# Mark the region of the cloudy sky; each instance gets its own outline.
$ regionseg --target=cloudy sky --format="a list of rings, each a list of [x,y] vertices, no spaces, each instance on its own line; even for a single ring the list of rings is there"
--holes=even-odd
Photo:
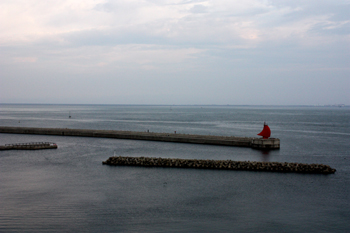
[[[0,0],[0,103],[53,103],[76,104],[258,104],[266,105],[327,104],[350,104],[350,0],[165,0]]]

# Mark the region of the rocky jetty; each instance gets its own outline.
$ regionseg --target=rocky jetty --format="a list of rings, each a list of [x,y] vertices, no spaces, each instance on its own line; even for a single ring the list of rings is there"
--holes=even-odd
[[[327,165],[319,164],[310,164],[279,162],[257,162],[243,161],[221,160],[208,160],[186,159],[164,158],[142,157],[124,157],[121,156],[117,157],[112,157],[101,163],[106,165],[123,166],[134,166],[157,167],[191,168],[208,169],[236,170],[262,171],[279,172],[309,173],[324,174],[330,174],[335,173],[336,169],[334,169]]]
[[[20,143],[10,144],[0,145],[0,150],[30,150],[49,149],[57,149],[57,144],[52,142],[33,142],[29,143]]]

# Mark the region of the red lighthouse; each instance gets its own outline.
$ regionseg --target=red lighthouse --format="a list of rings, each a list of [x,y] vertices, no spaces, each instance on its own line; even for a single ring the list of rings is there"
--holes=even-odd
[[[265,121],[264,123],[264,127],[262,131],[258,134],[256,134],[263,137],[263,139],[268,139],[271,135],[271,131],[269,127],[266,123]]]

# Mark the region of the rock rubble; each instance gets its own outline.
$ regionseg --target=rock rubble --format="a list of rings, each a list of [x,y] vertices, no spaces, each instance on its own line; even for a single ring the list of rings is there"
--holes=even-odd
[[[334,169],[327,165],[319,164],[311,164],[279,162],[265,162],[243,161],[221,160],[208,160],[186,159],[165,158],[143,157],[124,157],[120,156],[118,157],[112,157],[101,163],[106,165],[125,166],[133,166],[156,167],[166,167],[189,168],[211,169],[234,170],[264,171],[277,172],[283,172],[306,173],[329,174],[335,173],[336,169]]]

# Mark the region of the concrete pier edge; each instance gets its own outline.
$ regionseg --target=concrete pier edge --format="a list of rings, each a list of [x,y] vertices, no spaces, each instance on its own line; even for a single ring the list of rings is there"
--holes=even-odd
[[[286,162],[259,162],[243,161],[221,160],[210,160],[188,159],[163,158],[149,157],[128,157],[117,156],[113,157],[109,157],[106,161],[101,162],[105,165],[120,166],[131,166],[154,167],[162,167],[185,168],[210,169],[231,170],[258,171],[276,172],[287,173],[300,173],[323,174],[332,174],[336,172],[336,169],[331,168],[329,165],[317,164],[290,163]]]
[[[280,139],[276,138],[271,138],[267,139],[248,137],[223,136],[203,135],[178,134],[174,133],[166,133],[144,132],[127,131],[105,130],[82,129],[54,128],[44,128],[22,127],[12,127],[0,126],[0,133],[27,134],[52,135],[65,136],[95,137],[123,139],[159,141],[168,142],[187,143],[204,144],[217,145],[230,146],[249,147],[257,149],[280,149]]]

